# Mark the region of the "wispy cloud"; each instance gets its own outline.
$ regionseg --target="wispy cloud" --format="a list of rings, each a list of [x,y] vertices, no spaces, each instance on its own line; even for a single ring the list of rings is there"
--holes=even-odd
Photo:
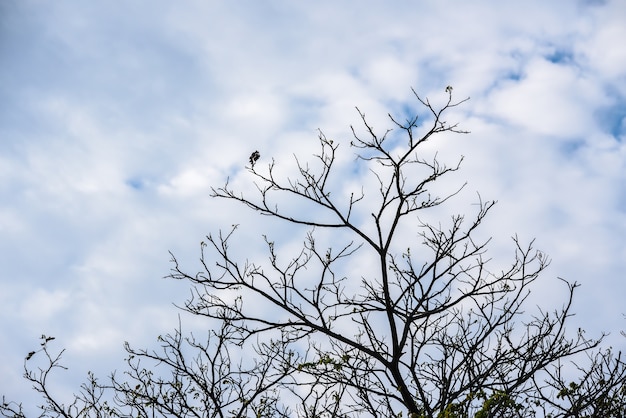
[[[293,153],[305,156],[316,150],[317,128],[341,143],[339,160],[351,164],[349,124],[358,124],[357,105],[380,131],[390,128],[386,113],[406,115],[418,108],[409,87],[435,101],[444,98],[443,88],[451,83],[459,96],[473,98],[454,114],[471,135],[443,139],[432,147],[451,160],[466,155],[461,179],[471,182],[460,201],[471,202],[476,192],[500,201],[485,231],[494,235],[494,257],[509,255],[510,236],[516,232],[546,250],[554,261],[549,273],[583,283],[576,318],[593,331],[617,331],[622,325],[623,273],[626,269],[626,150],[625,140],[626,53],[624,49],[626,7],[618,0],[603,2],[407,2],[296,3],[292,2],[194,2],[173,5],[159,1],[117,4],[6,2],[0,6],[0,260],[0,305],[2,358],[0,392],[29,397],[28,385],[20,379],[22,360],[41,333],[52,334],[80,360],[77,373],[114,363],[124,339],[145,346],[176,323],[176,312],[169,302],[186,297],[184,286],[159,279],[168,273],[168,249],[193,265],[203,235],[240,221],[243,238],[256,236],[257,228],[287,237],[275,224],[262,225],[246,210],[209,199],[210,186],[220,186],[228,176],[236,184],[251,188],[244,167],[251,152],[259,149],[262,163],[275,159],[283,171],[293,166]],[[345,170],[349,187],[361,181],[349,168]],[[472,210],[460,203],[454,210]]]

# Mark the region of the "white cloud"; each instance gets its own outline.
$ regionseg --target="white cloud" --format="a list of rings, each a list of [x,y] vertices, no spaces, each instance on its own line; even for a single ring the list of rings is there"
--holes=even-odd
[[[503,119],[517,127],[528,130],[530,134],[546,135],[551,137],[573,139],[584,138],[595,130],[593,114],[591,110],[606,103],[601,87],[592,81],[576,67],[552,63],[540,57],[528,63],[522,71],[521,79],[504,81],[484,105],[484,112]]]
[[[575,46],[585,59],[588,66],[593,68],[602,75],[604,82],[609,82],[613,88],[620,88],[621,94],[626,94],[622,83],[613,82],[624,78],[626,70],[626,53],[617,40],[626,37],[626,29],[623,24],[623,20],[626,15],[626,6],[621,1],[609,1],[605,7],[592,8],[592,14],[595,25],[587,29],[585,39],[579,44]]]
[[[0,280],[3,313],[11,318],[0,330],[16,344],[0,346],[6,360],[0,374],[13,376],[9,390],[17,394],[19,369],[28,344],[51,329],[89,364],[89,351],[98,347],[98,356],[107,357],[131,334],[140,343],[171,329],[172,309],[158,314],[158,307],[186,294],[183,282],[155,281],[167,273],[169,248],[193,267],[203,235],[240,220],[243,242],[252,242],[258,228],[294,243],[300,240],[272,223],[259,222],[246,209],[208,198],[210,186],[221,186],[228,175],[235,186],[254,190],[243,168],[252,150],[259,149],[264,164],[275,158],[282,173],[294,168],[293,152],[304,157],[317,150],[317,127],[340,144],[340,162],[352,163],[349,124],[360,125],[354,105],[364,111],[378,132],[390,127],[386,112],[408,114],[418,107],[409,88],[436,102],[446,98],[443,89],[450,83],[458,97],[473,97],[453,115],[471,135],[443,138],[428,145],[453,162],[461,153],[467,157],[457,180],[469,179],[468,191],[446,211],[471,211],[476,189],[486,198],[500,200],[484,231],[495,236],[494,257],[510,257],[510,235],[516,232],[529,240],[533,235],[554,260],[550,273],[583,282],[579,317],[595,329],[615,330],[623,322],[620,316],[626,228],[626,180],[624,50],[623,1],[591,5],[580,2],[415,2],[386,3],[196,2],[173,6],[160,2],[117,5],[58,2],[44,6],[21,2],[5,7],[0,15],[0,94],[4,98],[0,113],[0,264],[6,267]],[[348,178],[346,190],[355,187],[360,178]],[[589,307],[601,300],[603,311]]]

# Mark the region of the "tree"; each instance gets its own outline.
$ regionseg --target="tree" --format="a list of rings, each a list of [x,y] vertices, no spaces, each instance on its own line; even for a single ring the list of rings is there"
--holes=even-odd
[[[545,254],[513,237],[513,261],[505,268],[495,268],[486,254],[490,239],[478,239],[477,230],[496,202],[477,198],[476,213],[470,218],[459,214],[440,221],[430,221],[465,185],[444,194],[436,192],[436,181],[459,170],[463,158],[448,166],[426,151],[425,143],[444,133],[466,133],[444,119],[447,112],[468,100],[454,101],[451,87],[446,87],[446,101],[440,108],[414,94],[427,113],[423,124],[415,117],[402,122],[389,115],[393,129],[378,133],[359,109],[363,132],[354,129],[350,146],[358,153],[353,168],[364,172],[360,186],[342,184],[341,168],[337,167],[339,145],[319,132],[319,152],[309,164],[296,159],[296,175],[282,176],[274,159],[263,169],[258,150],[252,154],[247,168],[259,192],[253,197],[237,192],[229,183],[212,191],[212,196],[241,203],[292,228],[292,236],[302,232],[302,245],[296,250],[265,235],[266,258],[251,260],[238,256],[237,224],[201,242],[200,273],[188,273],[172,254],[173,270],[169,277],[189,283],[193,293],[181,308],[191,314],[205,318],[210,329],[205,337],[183,333],[182,325],[172,333],[158,338],[160,346],[157,350],[136,349],[126,344],[128,355],[123,375],[113,374],[103,383],[91,375],[68,407],[53,398],[46,376],[60,366],[60,355],[51,354],[47,339],[41,343],[48,365],[35,372],[25,366],[25,376],[43,396],[42,416],[313,417],[393,416],[398,417],[619,417],[626,416],[626,370],[619,354],[599,348],[603,337],[587,339],[581,330],[569,335],[565,327],[578,284],[561,279],[565,291],[562,305],[552,310],[528,307],[529,295],[550,261]],[[21,405],[6,401],[0,408],[4,416],[23,416]]]

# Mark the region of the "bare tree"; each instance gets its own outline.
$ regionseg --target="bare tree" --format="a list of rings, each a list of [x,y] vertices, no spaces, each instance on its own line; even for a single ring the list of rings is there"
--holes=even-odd
[[[402,122],[389,115],[393,128],[379,134],[359,109],[363,129],[353,129],[352,148],[356,150],[355,169],[364,170],[363,183],[354,191],[342,181],[341,168],[337,168],[339,144],[319,133],[319,151],[309,163],[297,161],[297,173],[285,178],[278,173],[279,162],[272,160],[263,168],[259,151],[253,152],[248,169],[259,193],[251,197],[234,190],[229,183],[212,191],[213,196],[242,203],[257,212],[291,225],[293,234],[302,233],[301,247],[295,251],[264,235],[267,257],[253,260],[238,257],[243,244],[237,242],[237,226],[209,237],[201,245],[200,272],[188,273],[172,255],[173,271],[169,277],[191,283],[191,295],[181,309],[206,319],[211,331],[204,337],[183,333],[182,325],[171,334],[159,337],[159,350],[138,350],[127,345],[126,370],[120,375],[114,373],[103,384],[91,375],[68,407],[55,400],[48,387],[46,376],[60,365],[60,356],[50,355],[47,340],[41,343],[49,365],[35,373],[25,366],[25,374],[45,400],[41,416],[310,417],[403,416],[414,417],[626,417],[626,370],[620,356],[599,348],[602,338],[588,340],[581,331],[568,334],[565,326],[577,284],[560,279],[564,288],[562,305],[550,310],[529,306],[529,295],[549,262],[548,256],[514,236],[512,243],[513,258],[506,268],[495,268],[486,254],[490,240],[477,238],[477,230],[496,202],[477,199],[476,212],[471,218],[458,214],[436,222],[425,220],[462,190],[463,185],[445,194],[436,193],[436,181],[460,168],[462,158],[448,166],[423,149],[426,142],[443,133],[466,133],[444,119],[445,113],[468,100],[454,101],[451,87],[447,87],[445,104],[437,108],[427,99],[414,95],[426,111],[424,124],[415,117]],[[24,416],[20,405],[7,401],[0,408],[4,416]]]

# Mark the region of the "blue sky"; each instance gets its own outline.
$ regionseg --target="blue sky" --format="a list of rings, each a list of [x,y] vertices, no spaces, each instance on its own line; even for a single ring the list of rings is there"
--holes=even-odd
[[[554,260],[534,298],[548,308],[559,302],[556,275],[581,283],[571,326],[584,326],[592,336],[604,331],[613,333],[607,342],[622,348],[626,289],[626,53],[626,4],[622,1],[395,1],[298,2],[278,1],[99,2],[6,0],[0,3],[0,355],[0,393],[27,401],[32,394],[21,376],[24,355],[37,345],[40,334],[55,336],[72,370],[59,374],[60,390],[73,390],[90,369],[103,375],[121,365],[124,340],[141,347],[153,345],[158,334],[171,331],[179,319],[171,302],[181,302],[188,292],[187,285],[160,279],[168,273],[170,249],[193,269],[203,235],[238,222],[244,238],[269,231],[280,237],[290,233],[272,224],[262,224],[245,209],[209,198],[210,186],[220,186],[228,175],[244,188],[249,178],[243,167],[253,149],[290,167],[293,152],[304,157],[316,150],[317,129],[342,144],[340,161],[351,164],[350,125],[358,123],[357,105],[378,129],[388,128],[387,112],[400,116],[418,108],[410,88],[434,101],[443,100],[447,84],[460,97],[472,97],[453,116],[470,135],[446,138],[436,145],[443,157],[466,156],[460,178],[470,184],[453,209],[468,213],[476,191],[499,202],[482,231],[494,237],[490,255],[503,262],[511,260],[511,235],[536,242]]]

